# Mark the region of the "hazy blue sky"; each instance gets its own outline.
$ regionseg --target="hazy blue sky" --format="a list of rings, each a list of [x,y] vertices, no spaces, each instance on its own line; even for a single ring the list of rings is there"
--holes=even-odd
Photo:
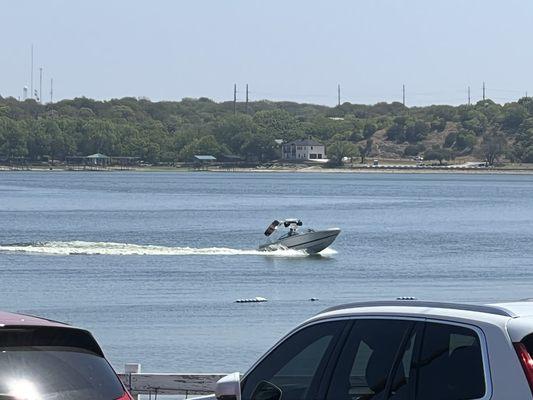
[[[245,83],[250,84],[250,99],[282,99],[335,105],[337,82],[342,85],[342,100],[360,103],[400,100],[402,83],[407,87],[407,105],[438,103],[466,103],[466,88],[470,84],[474,102],[481,97],[482,80],[486,80],[488,97],[500,102],[514,100],[528,91],[533,94],[533,0],[441,0],[264,1],[243,0],[135,1],[129,0],[51,1],[1,0],[0,23],[1,41],[0,96],[21,96],[23,85],[30,85],[30,45],[35,45],[35,85],[38,89],[39,65],[44,67],[44,99],[48,101],[50,76],[54,78],[55,99],[82,96],[105,99],[127,96],[146,96],[153,100],[176,100],[186,97],[206,96],[218,100],[232,99],[233,83],[238,85],[238,98],[243,100]]]

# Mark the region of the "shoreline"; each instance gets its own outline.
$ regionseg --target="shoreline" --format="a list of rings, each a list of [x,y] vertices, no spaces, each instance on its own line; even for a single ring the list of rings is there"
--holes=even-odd
[[[327,174],[334,173],[348,174],[353,173],[373,174],[378,173],[401,174],[481,174],[485,175],[498,174],[521,175],[533,175],[533,168],[461,168],[439,167],[414,167],[406,166],[402,167],[385,165],[377,167],[326,168],[314,166],[304,167],[254,168],[213,168],[197,169],[174,167],[140,167],[128,169],[113,168],[76,170],[60,167],[48,168],[50,167],[31,167],[26,169],[16,168],[12,168],[0,166],[0,172],[48,172],[52,173],[57,172],[127,172],[174,172],[179,173],[188,172],[192,173],[199,172],[222,173],[323,173]]]

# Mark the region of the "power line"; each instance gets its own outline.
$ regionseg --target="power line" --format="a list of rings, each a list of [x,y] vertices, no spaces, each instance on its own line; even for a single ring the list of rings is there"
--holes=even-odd
[[[234,84],[233,103],[234,109],[236,114],[237,101],[245,102],[246,112],[250,112],[250,96],[256,97],[254,101],[266,100],[289,101],[305,101],[304,98],[313,98],[318,100],[318,98],[328,99],[327,103],[338,105],[342,105],[342,101],[346,101],[355,104],[371,104],[379,102],[388,102],[393,101],[394,94],[386,91],[379,92],[351,91],[342,91],[341,84],[337,84],[337,91],[335,100],[330,94],[302,92],[279,92],[255,90],[250,90],[250,85],[247,83],[241,97],[237,91],[236,84]],[[410,102],[412,105],[425,104],[431,100],[431,104],[445,104],[450,103],[467,104],[471,105],[475,104],[475,94],[469,84],[467,87],[441,90],[431,90],[419,92],[416,91],[410,92]],[[501,93],[502,96],[497,98],[513,102],[513,99],[523,97],[524,90],[508,89],[496,89],[492,88],[493,94]],[[407,91],[406,84],[402,84],[402,92],[400,101],[407,107]],[[481,97],[488,99],[486,82],[483,82],[482,89],[484,89]],[[520,96],[511,96],[515,93]],[[496,101],[496,98],[492,97],[490,98]],[[508,97],[504,97],[508,93]]]

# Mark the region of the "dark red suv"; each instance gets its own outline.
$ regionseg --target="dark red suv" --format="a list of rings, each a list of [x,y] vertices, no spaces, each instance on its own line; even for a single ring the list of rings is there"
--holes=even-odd
[[[104,355],[99,345],[88,331],[50,320],[30,316],[0,312],[0,399],[25,400],[128,400],[132,399]]]

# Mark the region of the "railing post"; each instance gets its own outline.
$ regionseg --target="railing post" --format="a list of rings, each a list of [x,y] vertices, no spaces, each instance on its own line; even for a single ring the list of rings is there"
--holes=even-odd
[[[132,387],[131,382],[132,384],[131,374],[137,374],[141,372],[141,364],[137,363],[126,363],[124,369],[124,373],[129,376],[128,377],[128,389],[134,400],[138,400],[140,399],[140,395],[135,393],[132,393]]]

